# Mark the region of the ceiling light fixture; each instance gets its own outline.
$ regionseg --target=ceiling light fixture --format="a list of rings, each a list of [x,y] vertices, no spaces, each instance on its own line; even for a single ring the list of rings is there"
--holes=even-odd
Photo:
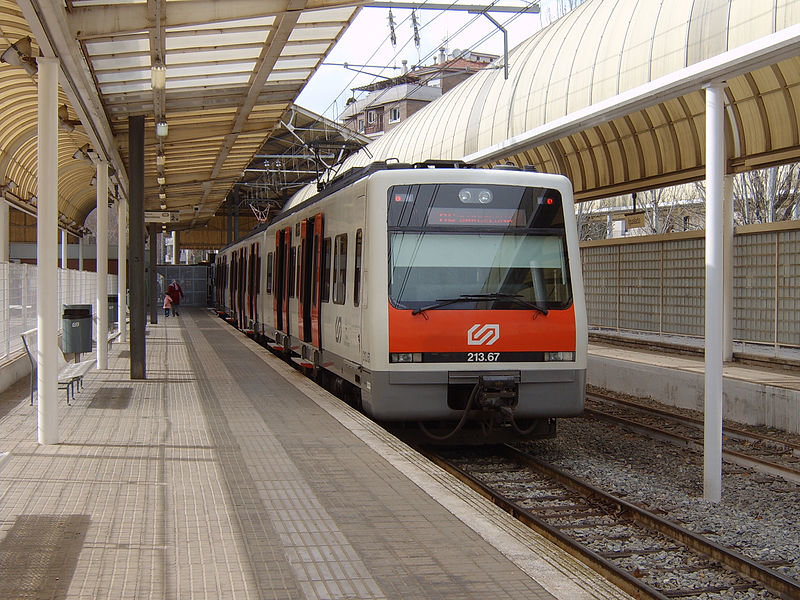
[[[160,185],[165,185],[166,181],[164,176],[163,175],[159,175],[157,178],[157,183]]]
[[[166,211],[167,209],[167,204],[164,202],[163,201],[160,205],[160,208],[162,211]]]
[[[159,153],[156,157],[156,165],[160,167],[164,167],[165,165],[165,156],[163,153]]]
[[[168,123],[163,119],[156,123],[156,135],[159,137],[166,137],[168,134]]]
[[[151,85],[153,90],[161,90],[165,89],[166,75],[166,67],[159,59],[151,66]]]
[[[4,51],[0,57],[0,61],[15,66],[21,66],[31,76],[35,75],[38,70],[36,59],[32,55],[32,41],[30,37],[26,37],[17,41]]]

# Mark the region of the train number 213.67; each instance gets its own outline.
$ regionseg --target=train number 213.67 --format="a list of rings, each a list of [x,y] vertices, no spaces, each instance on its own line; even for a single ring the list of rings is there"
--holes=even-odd
[[[499,360],[500,354],[499,352],[490,352],[486,353],[482,352],[468,352],[467,355],[467,362],[496,362]]]

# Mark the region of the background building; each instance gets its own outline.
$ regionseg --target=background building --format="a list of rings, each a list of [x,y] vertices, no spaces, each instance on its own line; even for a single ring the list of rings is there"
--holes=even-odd
[[[485,68],[498,56],[468,51],[455,50],[448,56],[444,48],[440,48],[439,56],[434,64],[426,67],[418,67],[410,71],[406,71],[406,61],[403,61],[403,75],[354,89],[353,91],[367,92],[365,96],[359,99],[352,97],[340,118],[343,124],[350,129],[373,139],[392,129],[404,120],[481,69]]]

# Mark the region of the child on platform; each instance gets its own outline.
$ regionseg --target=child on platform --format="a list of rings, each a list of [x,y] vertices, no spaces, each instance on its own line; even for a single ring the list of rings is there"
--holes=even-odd
[[[165,318],[170,316],[170,310],[172,306],[172,300],[169,294],[165,294],[163,306],[165,314]]]

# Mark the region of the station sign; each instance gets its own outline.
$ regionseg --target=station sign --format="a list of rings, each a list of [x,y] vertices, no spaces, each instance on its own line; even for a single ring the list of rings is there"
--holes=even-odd
[[[144,218],[145,222],[154,223],[177,223],[179,220],[179,212],[161,211],[144,211]]]
[[[646,226],[645,211],[637,211],[635,212],[625,214],[625,221],[626,229],[642,228]]]

